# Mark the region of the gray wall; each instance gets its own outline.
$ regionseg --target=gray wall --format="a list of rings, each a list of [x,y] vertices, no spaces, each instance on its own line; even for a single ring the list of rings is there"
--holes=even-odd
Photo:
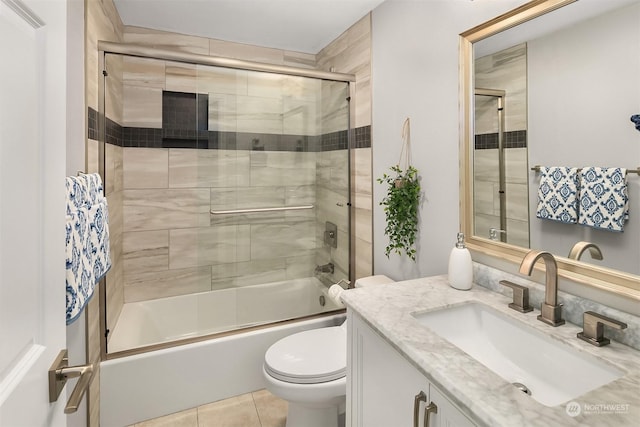
[[[419,1],[388,0],[373,11],[372,32],[373,102],[372,138],[374,142],[373,163],[373,179],[380,177],[399,159],[401,144],[401,128],[406,117],[411,117],[412,163],[420,172],[424,194],[420,215],[420,231],[416,263],[393,254],[389,260],[383,253],[388,239],[384,236],[385,220],[384,213],[379,203],[385,192],[383,185],[374,183],[374,273],[387,275],[397,280],[446,273],[449,255],[459,228],[459,138],[458,53],[460,33],[526,2],[524,1],[480,2],[449,0]]]
[[[629,119],[631,115],[640,113],[640,96],[638,81],[640,74],[640,5],[636,4],[583,23],[570,29],[532,41],[528,44],[529,114],[529,157],[531,165],[583,167],[591,166],[637,168],[640,163],[640,136]],[[596,242],[602,250],[605,260],[599,264],[640,275],[640,178],[634,174],[628,175],[630,206],[630,216],[622,234],[578,225],[570,225],[536,219],[535,213],[540,175],[531,173],[529,193],[532,248],[543,248],[561,256],[567,256],[573,244],[581,240]],[[583,261],[597,263],[585,255]]]

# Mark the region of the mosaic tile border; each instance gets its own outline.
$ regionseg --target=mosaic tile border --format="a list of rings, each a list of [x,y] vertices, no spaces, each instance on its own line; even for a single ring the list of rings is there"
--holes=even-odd
[[[270,151],[319,152],[347,149],[348,139],[348,131],[338,131],[317,136],[299,135],[286,135],[240,132],[231,132],[196,130],[188,131],[156,128],[124,127],[106,117],[106,143],[122,147],[177,148],[243,150]],[[353,129],[354,135],[352,148],[371,148],[371,125]],[[89,107],[88,112],[88,139],[98,140],[98,112]]]
[[[505,132],[505,148],[527,148],[527,130],[518,130],[516,131],[511,131]],[[498,132],[494,133],[475,135],[474,147],[476,150],[485,149],[498,149]]]

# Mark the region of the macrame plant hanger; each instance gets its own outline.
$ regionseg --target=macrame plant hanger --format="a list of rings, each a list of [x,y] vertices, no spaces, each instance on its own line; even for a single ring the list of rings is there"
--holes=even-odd
[[[404,122],[402,128],[401,134],[402,140],[402,145],[399,158],[398,165],[399,169],[404,173],[408,170],[411,164],[410,127],[410,119],[411,118],[407,117]],[[395,182],[396,188],[402,185],[400,177]]]

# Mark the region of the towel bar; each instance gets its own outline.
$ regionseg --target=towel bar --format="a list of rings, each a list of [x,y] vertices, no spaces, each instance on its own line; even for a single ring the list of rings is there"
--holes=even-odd
[[[289,210],[297,210],[310,209],[314,208],[314,205],[304,205],[300,206],[287,206],[279,207],[257,208],[244,209],[228,210],[216,210],[218,211],[211,210],[210,213],[214,215],[235,214],[246,213],[265,212],[269,212]]]
[[[639,167],[635,169],[627,169],[626,174],[636,174],[640,175],[640,167]],[[531,170],[537,172],[539,172],[541,167],[543,167],[540,165],[536,165],[532,167],[531,166]],[[578,168],[577,171],[580,172],[582,168]]]

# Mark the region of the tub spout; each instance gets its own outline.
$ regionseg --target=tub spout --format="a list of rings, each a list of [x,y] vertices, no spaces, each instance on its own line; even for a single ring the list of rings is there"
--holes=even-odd
[[[322,265],[316,266],[315,271],[316,274],[321,273],[327,273],[334,274],[335,268],[334,264],[330,262],[329,263]]]
[[[551,253],[544,251],[538,251],[532,250],[526,254],[521,263],[519,273],[530,276],[537,261],[540,259],[544,260],[546,277],[545,284],[545,299],[541,306],[541,313],[537,319],[552,326],[559,326],[566,323],[561,314],[562,305],[557,303],[557,264],[554,257]]]

